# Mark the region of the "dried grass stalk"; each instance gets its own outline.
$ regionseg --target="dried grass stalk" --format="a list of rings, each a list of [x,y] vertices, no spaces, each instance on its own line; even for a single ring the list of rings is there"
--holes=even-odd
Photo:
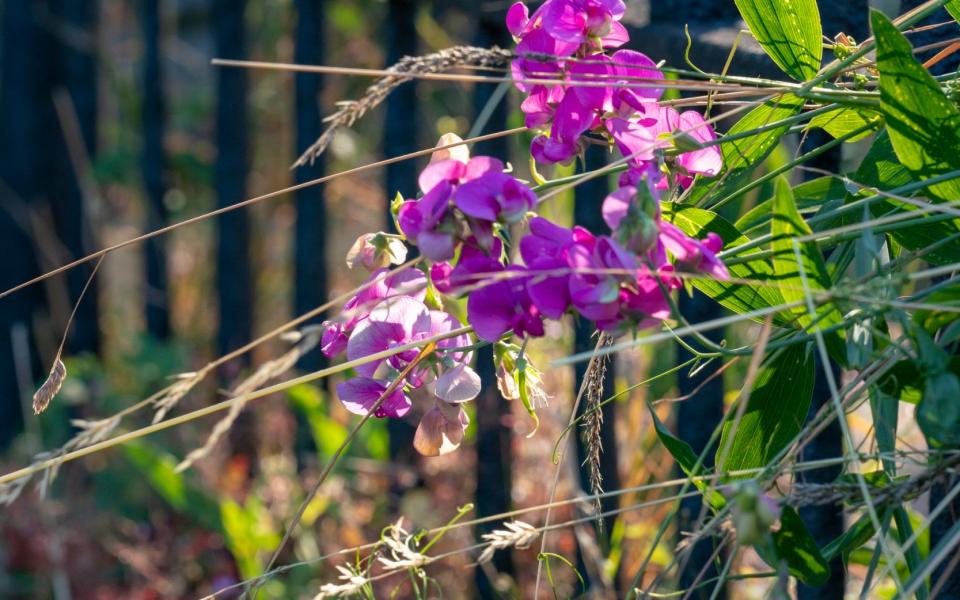
[[[368,87],[365,93],[360,99],[337,102],[338,110],[323,120],[329,124],[320,137],[294,162],[294,167],[312,164],[318,156],[326,150],[338,129],[342,127],[350,127],[368,112],[383,102],[395,88],[412,79],[402,75],[406,73],[420,74],[429,73],[437,73],[460,67],[495,67],[505,65],[513,56],[512,52],[495,47],[489,48],[482,48],[470,46],[456,46],[422,56],[406,56],[386,70],[397,74],[384,76]]]
[[[38,453],[33,458],[32,464],[35,465],[104,440],[116,429],[120,422],[121,414],[108,418],[94,421],[82,420],[72,420],[71,424],[80,429],[64,446],[55,450]],[[38,490],[41,497],[45,497],[59,470],[59,462],[49,468],[5,484],[0,484],[0,505],[9,505],[21,495],[28,483],[39,477]]]
[[[318,326],[303,330],[299,336],[299,342],[290,350],[276,359],[264,363],[247,378],[237,385],[231,393],[231,397],[241,397],[258,389],[271,380],[293,368],[302,356],[317,346],[323,333]],[[181,472],[189,468],[199,460],[209,455],[217,443],[235,422],[246,405],[247,401],[238,401],[231,406],[229,412],[215,425],[203,446],[190,452],[176,468],[176,472]]]
[[[46,409],[51,401],[58,394],[67,375],[67,370],[62,360],[57,357],[45,381],[33,396],[33,411],[38,415]]]
[[[597,515],[601,514],[600,496],[603,492],[602,485],[603,481],[600,462],[603,449],[602,444],[602,438],[603,416],[601,403],[603,399],[605,379],[610,353],[599,355],[585,374],[586,382],[586,401],[583,418],[582,433],[586,448],[585,464],[589,467],[591,493],[594,498]],[[597,348],[604,348],[613,344],[613,338],[602,333]],[[602,520],[598,518],[598,526],[602,526]]]

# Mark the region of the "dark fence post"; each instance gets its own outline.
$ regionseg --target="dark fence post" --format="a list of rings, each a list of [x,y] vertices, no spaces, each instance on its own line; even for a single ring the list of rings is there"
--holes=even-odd
[[[37,275],[39,271],[25,213],[40,193],[38,187],[43,167],[42,152],[36,143],[42,126],[38,106],[44,93],[44,48],[39,27],[35,19],[33,3],[24,2],[7,2],[2,5],[2,33],[0,39],[0,138],[0,255],[17,259],[0,261],[0,288],[7,289]],[[0,403],[0,447],[6,447],[22,427],[22,409],[18,401],[22,392],[18,385],[12,331],[18,325],[26,327],[32,332],[33,316],[45,303],[42,286],[33,286],[0,300],[0,396],[5,400]],[[34,376],[39,375],[39,365],[32,344],[29,351]]]
[[[51,5],[51,15],[54,25],[49,34],[52,42],[52,63],[47,71],[50,78],[41,106],[51,106],[46,139],[48,146],[46,169],[41,178],[52,213],[56,234],[71,258],[78,258],[94,250],[85,204],[89,199],[84,197],[81,181],[91,174],[81,171],[89,166],[83,159],[92,159],[96,152],[97,120],[97,91],[96,30],[98,3],[61,0]],[[100,341],[96,287],[95,281],[78,309],[67,339],[66,350],[70,353],[99,351]],[[73,269],[66,276],[70,302],[77,301],[90,273],[90,269]],[[71,100],[58,111],[53,109],[54,95],[63,93]],[[84,156],[71,155],[70,144]],[[32,2],[35,11],[38,5]],[[71,139],[75,134],[80,139]]]
[[[603,220],[601,210],[602,202],[609,192],[609,182],[605,176],[584,182],[575,188],[574,222],[598,235],[610,232]],[[603,425],[600,431],[600,442],[602,446],[600,473],[604,490],[615,490],[621,486],[618,468],[618,448],[615,431],[616,417],[616,402],[611,402],[603,406],[601,410]],[[574,352],[589,352],[597,345],[596,326],[588,319],[578,318],[575,327]],[[590,468],[584,463],[588,458],[588,449],[591,443],[584,439],[582,426],[577,428],[576,441],[581,487],[587,494],[591,493]],[[590,171],[602,168],[606,163],[606,152],[601,147],[591,146],[586,150],[585,169]],[[613,393],[615,377],[614,361],[612,355],[608,361],[603,387],[604,391],[601,401]],[[616,520],[615,515],[603,519],[602,531],[597,531],[603,550],[608,551],[606,540]],[[586,374],[587,362],[578,362],[575,368],[575,380],[572,392],[576,396]],[[601,498],[600,510],[604,512],[618,508],[619,497]],[[582,553],[578,548],[578,562],[585,578],[595,568],[586,566]],[[585,396],[580,403],[579,416],[583,416],[588,403]]]
[[[481,378],[482,390],[476,401],[476,421],[477,431],[476,446],[477,464],[475,502],[478,517],[496,515],[510,510],[512,504],[511,431],[509,426],[511,407],[502,397],[497,388],[492,346],[477,351],[477,371]],[[512,41],[504,26],[505,12],[501,9],[486,11],[481,4],[473,8],[477,21],[475,44],[480,47],[500,46],[509,48]],[[509,111],[508,97],[499,101],[479,135],[506,130]],[[495,156],[503,160],[508,160],[510,148],[507,138],[498,138],[475,144],[471,154]],[[485,599],[503,597],[503,592],[487,576],[483,569],[475,569],[476,597]],[[480,115],[498,86],[489,84],[476,84],[474,91],[474,118]],[[491,565],[498,573],[512,576],[515,571],[510,551],[501,551],[494,555]],[[499,523],[494,522],[476,527],[476,539],[497,527]]]
[[[253,288],[250,261],[250,227],[247,210],[241,209],[219,216],[217,222],[216,283],[218,298],[218,353],[222,355],[244,344],[251,339]],[[248,162],[247,85],[246,70],[219,67],[216,72],[216,130],[217,156],[214,171],[214,181],[218,207],[228,206],[246,198]],[[218,57],[233,59],[245,59],[245,0],[214,0],[215,49]],[[230,431],[229,438],[233,452],[238,455],[255,456],[256,444],[251,419],[246,412]],[[225,381],[233,381],[243,367],[249,363],[248,354],[222,367],[221,376]]]
[[[167,190],[165,149],[166,107],[163,73],[160,58],[161,22],[159,11],[160,0],[141,0],[141,19],[144,42],[141,120],[143,125],[143,140],[141,169],[146,200],[146,225],[150,232],[166,225],[168,211],[164,203],[164,196]],[[166,236],[159,236],[147,240],[144,245],[144,256],[146,277],[144,294],[146,330],[152,337],[163,340],[170,336],[168,282],[166,260]]]
[[[217,218],[217,274],[216,281],[219,303],[218,352],[226,353],[249,341],[252,327],[251,307],[252,287],[249,256],[250,240],[249,218],[246,210],[235,210]],[[216,68],[217,99],[216,104],[216,130],[217,156],[214,171],[214,181],[218,209],[245,199],[248,163],[247,76],[245,69]],[[245,55],[244,1],[214,0],[214,14],[217,57],[242,60]],[[236,373],[228,372],[228,377]]]
[[[388,158],[412,152],[418,149],[418,116],[415,80],[404,84],[391,93],[387,100],[384,130],[384,152]],[[404,56],[417,54],[417,37],[415,29],[417,0],[389,0],[386,25],[387,55],[387,64],[392,65]],[[385,179],[387,227],[392,229],[393,221],[389,214],[389,207],[395,193],[399,191],[409,198],[417,191],[417,165],[411,161],[387,165]],[[412,443],[416,427],[404,419],[388,419],[390,454],[397,466],[411,466],[417,461]]]
[[[677,388],[680,396],[694,395],[677,404],[677,429],[678,437],[690,444],[695,454],[700,455],[708,445],[714,431],[722,421],[724,412],[724,385],[722,376],[703,384],[716,368],[707,367],[691,378],[686,369],[677,374]],[[700,582],[716,577],[720,573],[714,564],[701,573],[713,554],[718,537],[707,537],[692,546],[686,565],[680,575],[680,588],[690,588],[698,577]],[[680,291],[679,310],[692,325],[722,317],[724,312],[717,303],[696,291],[691,298],[685,291]],[[678,541],[683,540],[683,533],[697,530],[700,524],[698,520],[703,508],[701,496],[693,496],[681,500],[678,522]],[[708,585],[699,589],[690,596],[695,599],[705,599],[711,596],[714,586]],[[679,365],[693,357],[685,350],[679,347],[676,361]],[[704,334],[717,343],[723,338],[723,330]],[[714,446],[706,454],[705,467],[713,467]],[[723,590],[716,598],[725,598],[727,591]],[[723,560],[726,554],[721,552],[718,559]]]
[[[295,273],[295,314],[300,315],[322,304],[327,300],[326,209],[323,185],[315,185],[296,192]],[[323,128],[320,102],[323,80],[319,74],[297,73],[295,77],[296,143],[297,157],[321,135]],[[324,44],[325,2],[321,0],[296,0],[295,62],[299,64],[324,64]],[[296,182],[300,183],[321,177],[324,171],[324,158],[321,154],[313,163],[299,167],[295,171]],[[324,362],[322,353],[312,352],[300,360],[303,368],[313,370],[321,368]]]

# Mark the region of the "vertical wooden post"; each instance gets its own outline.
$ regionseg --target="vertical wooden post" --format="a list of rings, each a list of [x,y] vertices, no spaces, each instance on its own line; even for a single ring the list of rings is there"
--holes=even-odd
[[[141,169],[146,200],[146,224],[149,231],[159,229],[166,224],[168,212],[164,203],[164,196],[167,190],[166,171],[166,156],[164,146],[166,122],[166,105],[163,75],[160,57],[161,23],[159,6],[161,0],[141,0],[141,19],[144,41],[141,118],[143,126],[143,143],[141,159]],[[163,340],[170,336],[168,282],[166,260],[166,239],[164,235],[146,240],[144,247],[144,257],[146,278],[144,295],[146,330],[152,337]]]
[[[724,385],[722,377],[717,377],[704,385],[691,397],[677,404],[677,436],[689,444],[698,456],[707,446],[715,428],[722,422],[724,411]],[[723,316],[723,311],[717,303],[697,291],[692,297],[681,290],[679,302],[680,311],[690,323],[696,324]],[[712,555],[717,541],[716,537],[708,537],[693,545],[685,568],[680,575],[680,588],[690,587]],[[678,524],[678,541],[682,540],[682,533],[696,530],[699,526],[697,520],[701,513],[703,505],[700,495],[681,500]],[[677,385],[680,396],[691,394],[713,373],[708,367],[693,377],[687,377],[688,370],[680,371],[677,375]],[[706,585],[692,594],[690,598],[707,600],[711,595],[715,586]],[[717,576],[720,571],[711,565],[700,578],[700,582]],[[691,355],[680,347],[676,360],[678,364],[690,359]],[[714,445],[707,453],[706,468],[713,465]],[[706,334],[718,343],[723,335],[723,330]],[[717,598],[726,598],[726,591],[722,589]],[[726,555],[721,553],[720,560]]]
[[[30,143],[47,143],[45,167],[41,180],[52,212],[56,235],[72,258],[83,256],[95,249],[87,216],[86,201],[81,184],[82,179],[91,175],[80,170],[89,167],[84,160],[68,151],[71,143],[89,160],[95,155],[97,130],[97,37],[96,30],[98,3],[60,0],[50,5],[53,18],[60,21],[63,27],[81,33],[75,40],[66,40],[58,30],[48,33],[51,43],[51,62],[46,70],[49,78],[41,105],[43,112],[50,115],[45,136]],[[78,309],[67,339],[66,350],[71,353],[98,351],[101,343],[95,282]],[[90,273],[89,269],[73,269],[66,276],[70,302],[77,301]],[[65,94],[69,100],[58,113],[53,106],[54,94]],[[80,139],[71,139],[75,134]]]
[[[29,232],[24,226],[23,214],[14,214],[9,206],[35,202],[40,193],[38,186],[42,170],[42,152],[36,142],[40,137],[40,115],[37,109],[43,88],[45,46],[41,41],[41,32],[33,14],[34,8],[30,2],[10,2],[3,5],[0,38],[0,129],[0,195],[0,256],[16,258],[0,261],[0,288],[7,289],[37,275],[39,270]],[[13,330],[18,325],[32,329],[33,315],[45,302],[41,286],[33,286],[0,300],[0,397],[7,399],[0,403],[0,447],[6,447],[22,427],[22,408],[17,401],[21,396],[17,378]],[[31,360],[35,377],[41,373],[36,355],[32,352]]]
[[[327,299],[326,212],[324,188],[321,184],[297,191],[295,198],[297,215],[295,237],[295,314],[302,314],[324,303]],[[296,143],[296,156],[300,155],[319,137],[323,129],[320,99],[324,79],[319,74],[297,73],[295,77]],[[296,0],[295,62],[299,64],[324,64],[324,46],[325,2],[321,0]],[[322,154],[314,163],[295,168],[296,183],[300,183],[321,177],[324,171],[324,158]],[[322,353],[312,352],[302,359],[301,366],[306,369],[319,369],[324,362]]]
[[[230,351],[249,341],[252,328],[252,281],[250,269],[250,230],[248,214],[244,209],[225,213],[217,219],[217,271],[216,280],[219,318],[218,337],[218,352],[222,354]],[[218,207],[225,207],[245,199],[248,164],[247,85],[247,72],[243,69],[217,68],[216,73],[216,132],[217,156],[214,171],[214,182]],[[245,43],[244,0],[214,0],[214,20],[216,55],[223,58],[240,59],[245,58]],[[233,374],[228,366],[227,377]]]

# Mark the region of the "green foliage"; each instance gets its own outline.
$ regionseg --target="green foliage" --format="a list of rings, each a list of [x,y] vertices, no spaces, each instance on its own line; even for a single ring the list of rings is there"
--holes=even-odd
[[[718,183],[711,185],[706,181],[692,188],[688,198],[691,203],[697,203],[709,194],[711,198],[720,199],[730,198],[739,195],[744,184],[750,181],[751,174],[770,154],[790,127],[790,123],[778,124],[782,121],[798,115],[804,104],[803,99],[791,94],[784,94],[766,101],[746,114],[725,135],[726,140],[721,146],[724,168]]]
[[[787,563],[790,574],[809,585],[816,586],[824,584],[829,577],[830,572],[829,565],[796,510],[791,507],[783,507],[780,519],[780,529],[773,534],[777,556]]]
[[[722,471],[732,471],[766,467],[783,449],[792,442],[803,426],[811,403],[814,379],[814,362],[812,352],[808,344],[798,344],[787,347],[776,353],[763,364],[757,373],[752,389],[742,391],[743,396],[749,391],[749,400],[739,419],[740,405],[733,405],[724,423],[720,443],[717,452],[717,464]]]
[[[813,117],[808,124],[808,129],[821,128],[835,138],[840,138],[859,130],[865,129],[861,132],[848,138],[844,142],[854,142],[865,138],[874,132],[882,125],[883,119],[881,115],[875,111],[859,107],[842,107]]]
[[[754,260],[747,260],[728,266],[732,280],[746,280],[750,283],[735,281],[726,282],[710,279],[693,279],[693,286],[728,309],[740,314],[759,309],[777,306],[783,303],[783,299],[774,284],[774,273],[767,259],[759,257]],[[750,241],[730,223],[712,211],[676,204],[663,204],[662,209],[663,218],[673,223],[687,234],[697,238],[701,238],[712,232],[720,236],[724,243],[724,247],[729,251]],[[783,317],[778,314],[775,318],[775,322],[783,322]],[[745,253],[745,258],[751,256]]]
[[[789,76],[800,81],[811,79],[816,75],[820,68],[822,54],[822,30],[816,0],[735,0],[742,17],[761,46],[780,68]]]
[[[887,128],[899,161],[918,179],[925,179],[960,170],[960,110],[947,99],[938,83],[922,65],[914,58],[910,44],[904,35],[898,31],[889,18],[879,11],[871,11],[871,21],[877,44],[877,65],[880,75],[881,108],[886,118]],[[960,198],[960,181],[954,179],[929,186],[929,191],[935,197],[949,201]]]
[[[781,294],[787,303],[800,301],[804,304],[791,310],[800,328],[817,330],[840,324],[842,316],[832,301],[825,302],[813,295],[817,292],[825,292],[831,288],[831,277],[816,242],[811,240],[797,243],[796,238],[810,235],[812,231],[797,209],[792,190],[783,177],[776,182],[773,210],[771,249],[773,253],[772,265]],[[846,355],[839,333],[826,333],[826,340],[832,355],[837,357]],[[808,294],[816,306],[816,316],[811,314],[807,306]]]
[[[874,189],[892,190],[918,181],[902,163],[895,152],[890,136],[885,128],[877,137],[852,178],[855,183],[866,188],[857,194],[848,196],[848,202],[874,195]],[[960,219],[940,219],[926,218],[911,226],[890,231],[889,236],[905,249],[917,251],[960,234]],[[870,213],[875,217],[885,217],[901,211],[918,211],[917,206],[887,196],[870,203]],[[960,240],[955,239],[954,243],[942,245],[923,255],[928,260],[936,264],[950,264],[960,261]]]

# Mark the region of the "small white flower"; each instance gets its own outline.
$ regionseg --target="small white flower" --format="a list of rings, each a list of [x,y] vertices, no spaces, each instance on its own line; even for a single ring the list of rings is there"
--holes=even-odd
[[[320,591],[314,598],[314,600],[323,600],[329,598],[343,598],[359,594],[370,581],[358,571],[354,571],[352,567],[338,566],[336,568],[341,574],[339,579],[345,583],[340,584],[328,583],[321,586]]]

